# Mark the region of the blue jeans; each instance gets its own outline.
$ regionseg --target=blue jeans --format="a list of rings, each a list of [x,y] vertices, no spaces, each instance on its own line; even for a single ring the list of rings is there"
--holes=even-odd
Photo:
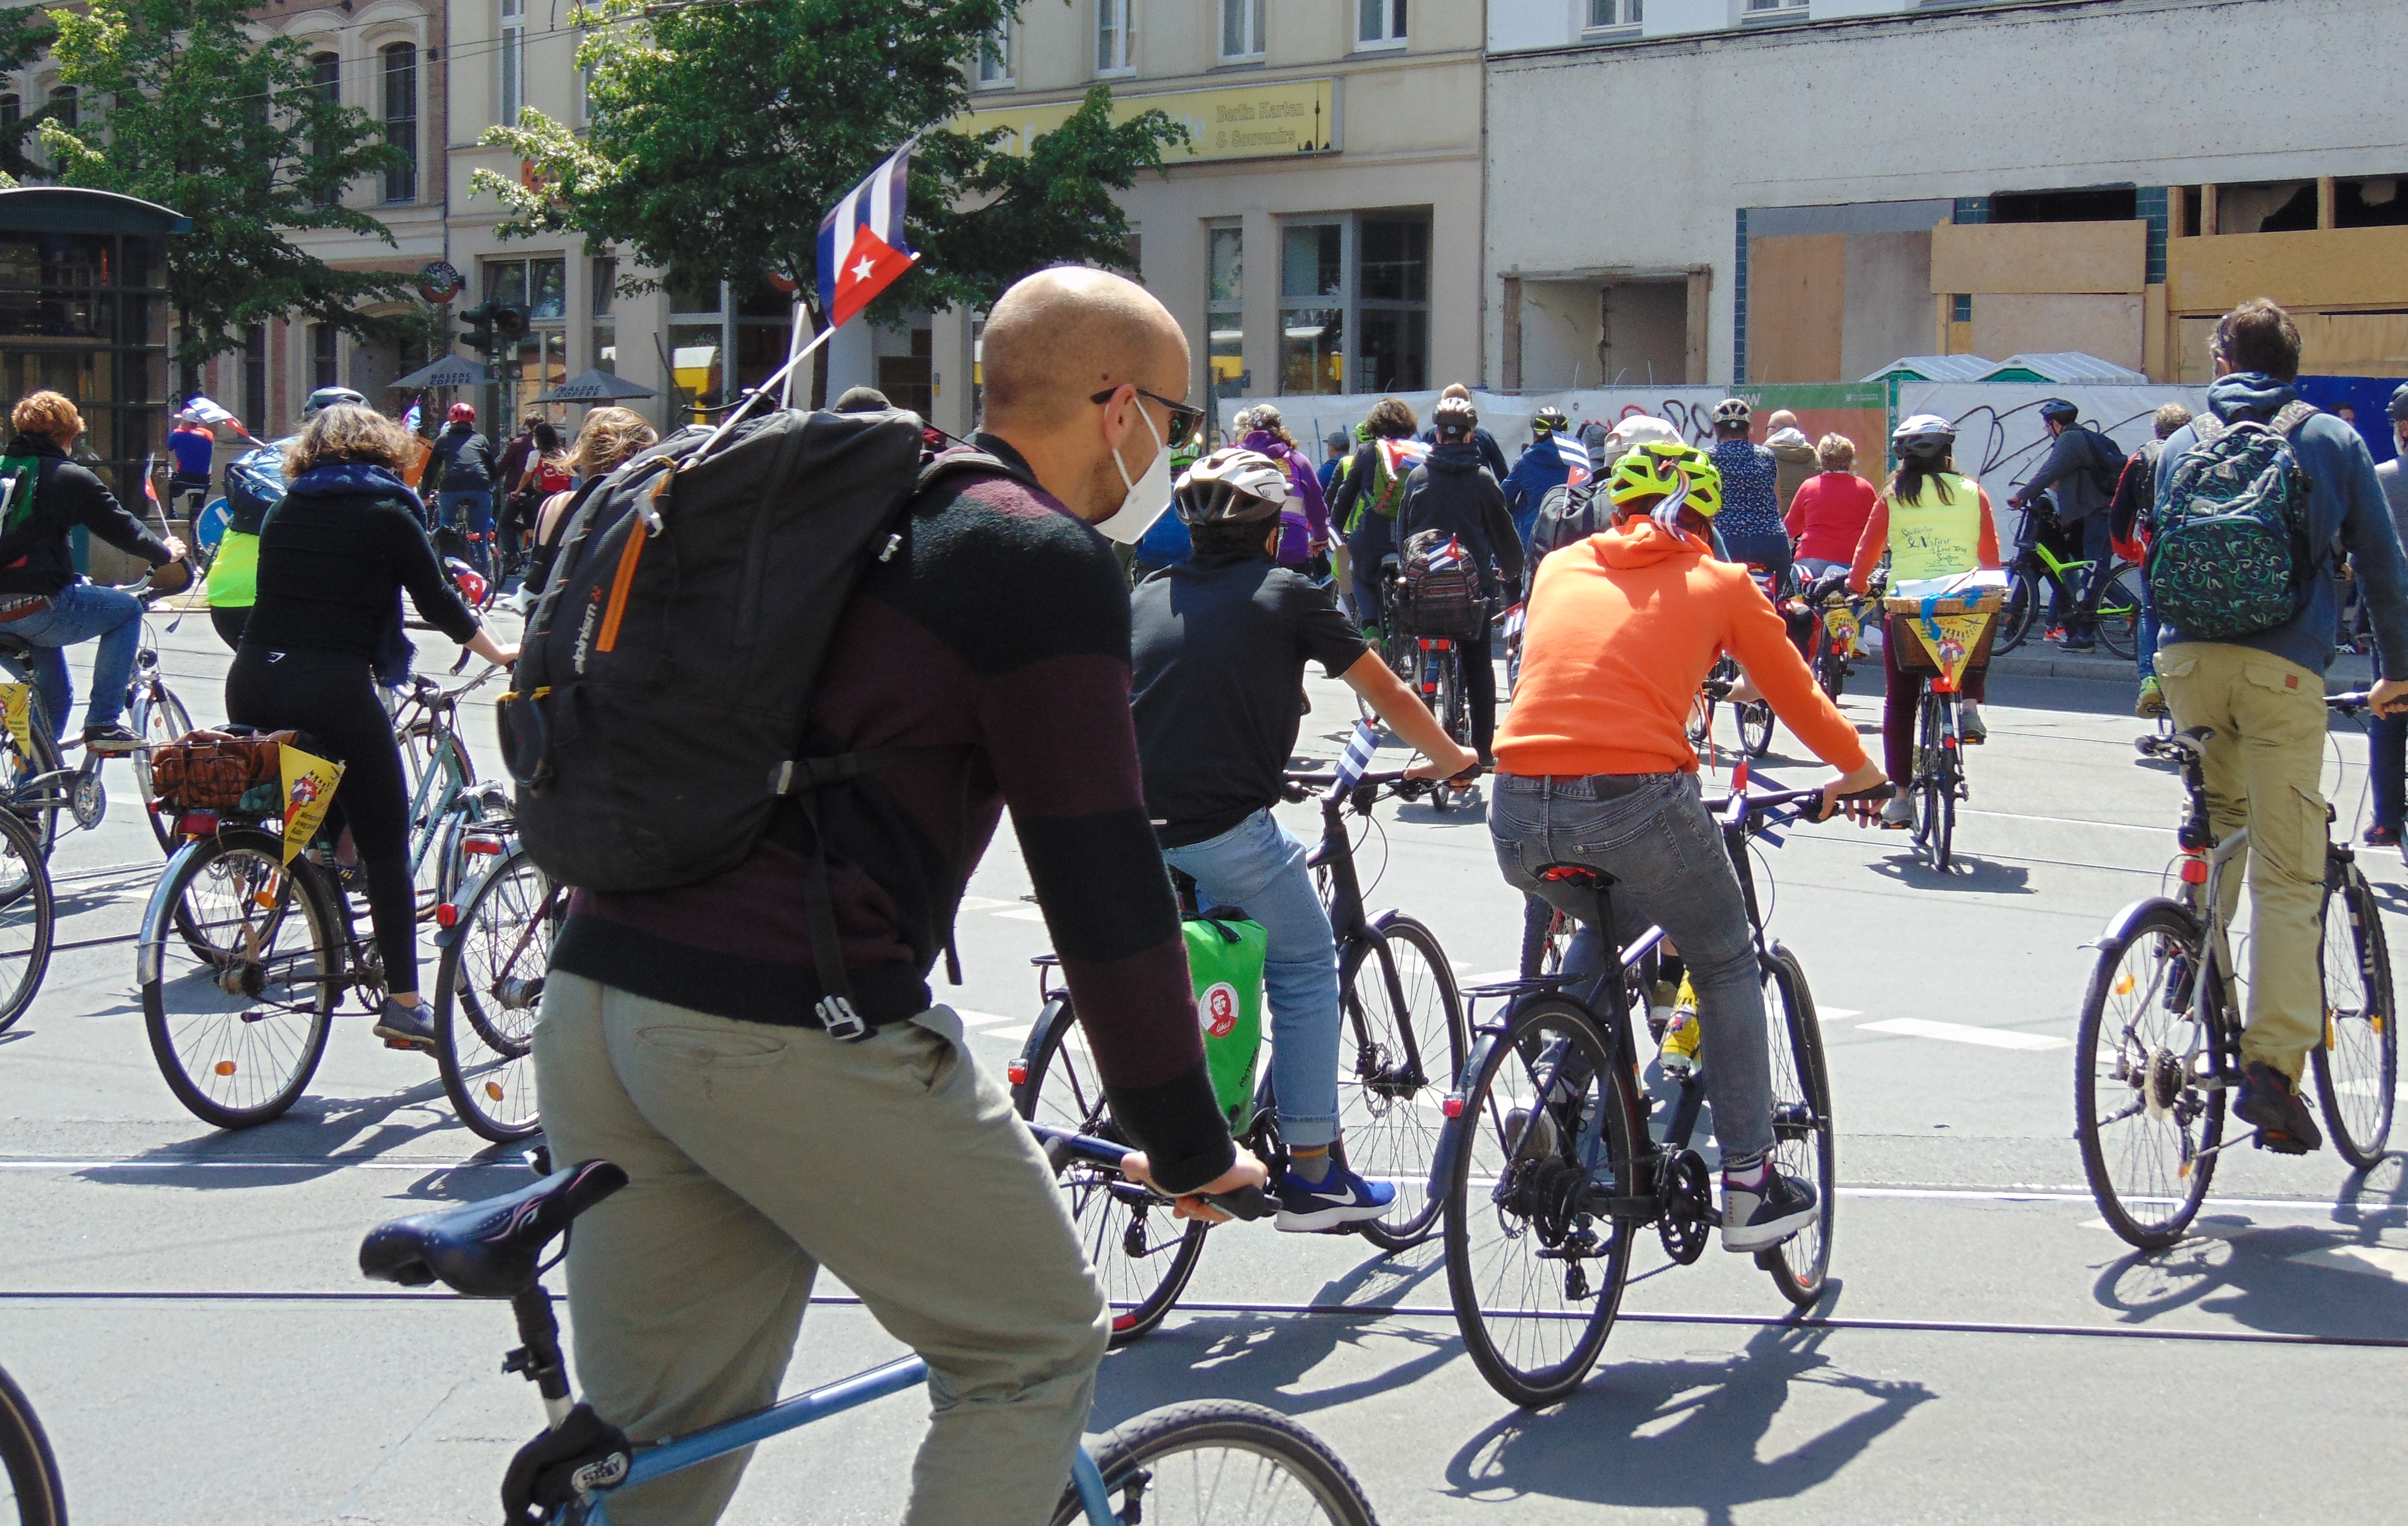
[[[1337,1073],[1341,1029],[1335,938],[1306,863],[1306,848],[1265,809],[1222,834],[1202,842],[1164,850],[1170,864],[1196,880],[1201,907],[1239,906],[1268,933],[1266,981],[1272,1043],[1271,1069],[1282,1142],[1290,1146],[1327,1145],[1337,1138],[1339,1109]]]
[[[2158,626],[2154,611],[2152,595],[2144,570],[2140,576],[2141,596],[2136,636],[2136,662],[2140,677],[2144,680],[2154,678],[2158,632]]]
[[[53,597],[50,610],[7,625],[5,628],[37,648],[32,665],[39,701],[63,741],[75,697],[63,649],[99,637],[93,675],[93,689],[86,713],[87,727],[116,725],[122,717],[139,647],[141,603],[132,594],[79,581]]]
[[[493,492],[488,489],[438,492],[437,516],[438,525],[465,530],[469,541],[471,561],[480,574],[490,576],[493,538]]]
[[[1498,861],[1509,885],[1547,900],[1584,924],[1567,957],[1567,970],[1591,973],[1602,960],[1604,947],[1586,924],[1597,916],[1596,897],[1538,876],[1551,864],[1583,864],[1611,875],[1618,943],[1660,926],[1684,958],[1699,1003],[1706,1087],[1724,1165],[1748,1165],[1773,1144],[1766,1008],[1756,951],[1740,885],[1718,828],[1702,805],[1694,775],[1668,774],[1540,778],[1499,773],[1492,790],[1489,824]]]

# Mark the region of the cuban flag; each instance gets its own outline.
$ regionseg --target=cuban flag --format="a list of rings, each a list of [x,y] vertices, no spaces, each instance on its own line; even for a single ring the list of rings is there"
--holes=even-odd
[[[183,403],[178,412],[193,414],[203,425],[213,427],[220,425],[227,425],[237,435],[247,439],[251,437],[238,419],[227,410],[205,396],[195,395]]]
[[[1378,731],[1366,721],[1358,720],[1355,729],[1335,770],[1333,795],[1342,796],[1359,783],[1368,770],[1379,746]]]
[[[911,144],[908,142],[843,197],[820,223],[817,246],[819,296],[829,329],[841,325],[908,269],[920,256],[903,246],[906,191]]]
[[[1591,475],[1591,466],[1586,448],[1576,436],[1555,431],[1549,438],[1568,470],[1567,486],[1579,487]]]
[[[1450,537],[1447,542],[1430,554],[1426,564],[1429,570],[1434,572],[1452,570],[1462,566],[1468,559],[1465,550],[1457,538]]]
[[[402,419],[402,425],[408,431],[414,434],[420,430],[423,416],[422,410],[422,399],[414,398]]]

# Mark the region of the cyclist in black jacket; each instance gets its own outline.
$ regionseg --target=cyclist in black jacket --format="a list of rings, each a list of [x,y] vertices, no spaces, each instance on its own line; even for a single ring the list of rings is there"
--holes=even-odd
[[[158,566],[179,559],[187,553],[181,540],[155,536],[124,509],[96,475],[66,455],[85,427],[74,403],[57,392],[36,391],[16,404],[10,420],[16,434],[5,449],[7,457],[34,460],[31,517],[0,539],[0,627],[35,646],[35,683],[44,713],[63,741],[74,696],[63,649],[99,637],[82,740],[93,751],[123,753],[140,741],[121,720],[139,645],[140,602],[129,593],[82,581],[75,568],[68,534],[79,525],[108,543]],[[8,503],[13,511],[22,487],[11,491]]]
[[[1407,480],[1396,537],[1408,554],[1414,537],[1431,529],[1452,534],[1461,542],[1478,571],[1483,594],[1493,605],[1519,591],[1524,569],[1523,550],[1497,480],[1484,465],[1474,437],[1478,416],[1468,398],[1441,398],[1433,416],[1438,443]],[[1489,628],[1484,624],[1477,635],[1458,641],[1466,673],[1474,746],[1484,766],[1492,762],[1496,693]]]
[[[404,587],[427,621],[489,661],[508,665],[517,655],[487,634],[445,577],[399,474],[415,443],[400,425],[364,407],[337,406],[318,413],[285,451],[286,495],[262,526],[256,596],[224,691],[229,719],[265,730],[298,728],[346,766],[326,820],[329,833],[349,833],[364,873],[387,994],[374,1029],[391,1047],[433,1050],[435,1034],[419,989],[407,785],[391,721],[376,696],[371,669]]]

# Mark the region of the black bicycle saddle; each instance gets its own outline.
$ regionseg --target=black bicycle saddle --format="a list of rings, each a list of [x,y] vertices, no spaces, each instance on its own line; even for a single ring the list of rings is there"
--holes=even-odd
[[[628,1183],[626,1172],[609,1161],[595,1159],[561,1170],[517,1192],[390,1222],[371,1231],[361,1246],[360,1264],[366,1277],[415,1287],[441,1281],[463,1296],[509,1299],[535,1283],[544,1248],[577,1216]]]

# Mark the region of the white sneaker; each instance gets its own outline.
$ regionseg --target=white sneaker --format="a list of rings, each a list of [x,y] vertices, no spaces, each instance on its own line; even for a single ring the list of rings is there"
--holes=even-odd
[[[1881,813],[1881,822],[1885,828],[1896,829],[1911,828],[1914,825],[1914,815],[1912,799],[1903,793],[1893,796]]]

